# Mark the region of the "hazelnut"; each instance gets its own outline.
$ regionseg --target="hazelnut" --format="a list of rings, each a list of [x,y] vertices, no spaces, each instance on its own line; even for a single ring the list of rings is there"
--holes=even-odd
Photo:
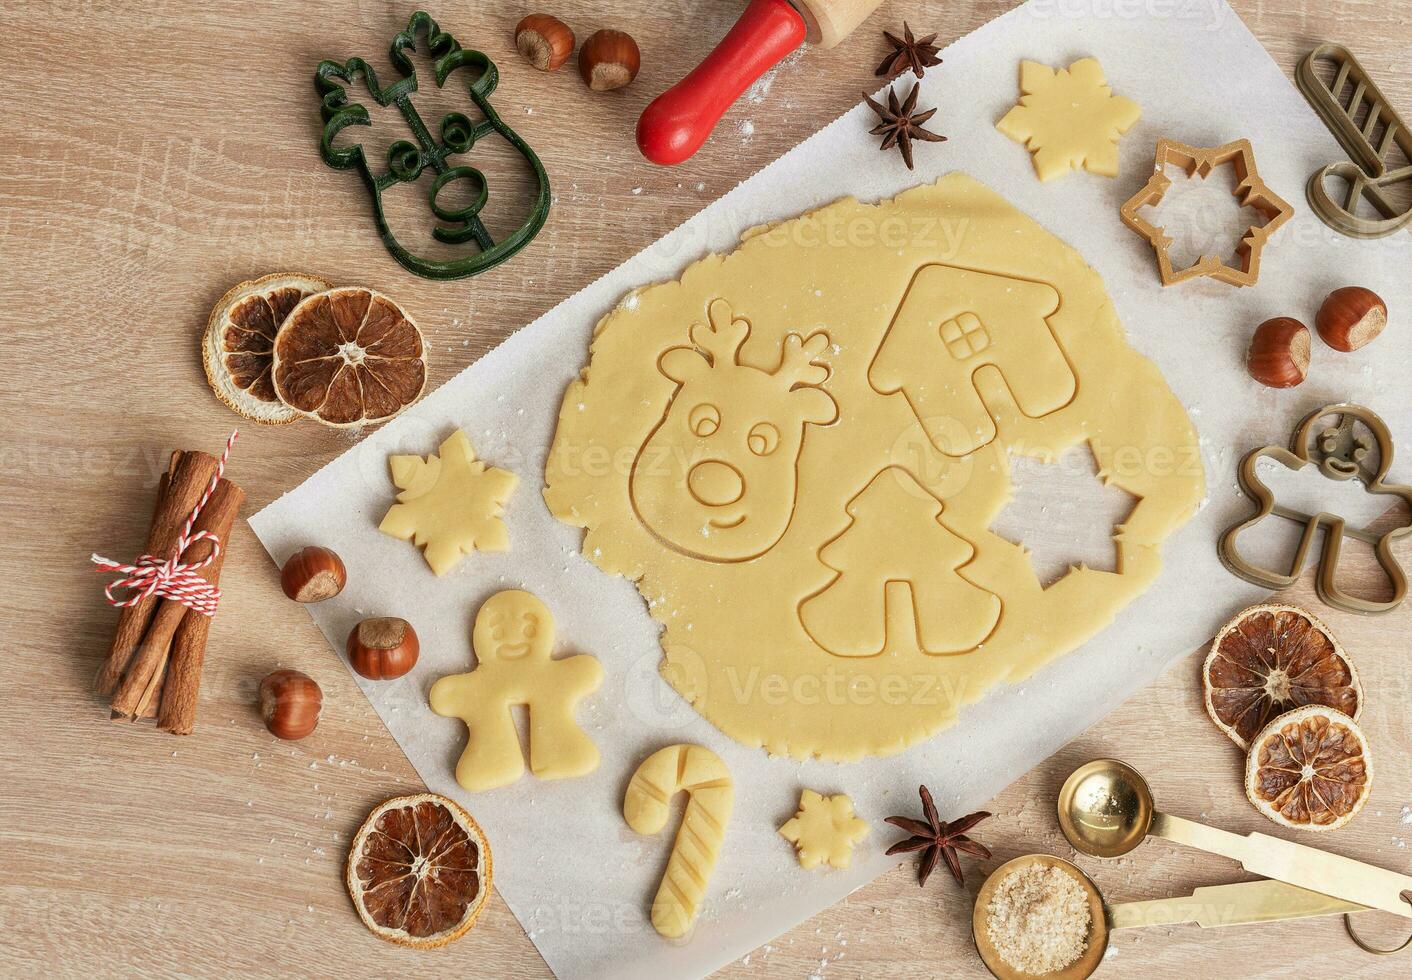
[[[1335,289],[1324,301],[1317,315],[1316,326],[1319,335],[1330,347],[1343,352],[1355,351],[1369,343],[1381,333],[1387,324],[1387,308],[1383,300],[1369,289],[1356,286]]]
[[[303,739],[314,731],[319,720],[322,706],[322,693],[318,684],[306,674],[293,669],[280,669],[269,674],[261,682],[259,689],[259,701],[261,713],[267,728],[276,737],[286,740]]]
[[[392,616],[362,620],[350,633],[347,641],[346,652],[350,664],[357,673],[370,680],[388,680],[403,676],[415,666],[419,653],[419,643],[416,633],[407,621]]]
[[[568,26],[555,17],[545,14],[532,14],[522,19],[516,27],[514,37],[517,49],[536,69],[547,72],[556,70],[564,64],[572,53],[575,41],[574,34]]]
[[[308,546],[295,553],[286,561],[281,574],[282,589],[289,598],[301,603],[311,603],[323,601],[339,594],[346,583],[346,569],[340,557],[332,550],[316,546]]]
[[[620,88],[632,82],[640,69],[640,51],[632,37],[621,31],[605,29],[595,33],[587,39],[580,50],[578,63],[581,76],[590,89],[596,91],[607,91]]]
[[[1311,354],[1311,337],[1308,328],[1298,321],[1288,317],[1277,317],[1261,323],[1255,332],[1247,352],[1247,367],[1252,378],[1264,385],[1274,388],[1289,388],[1301,384],[1307,376]]]

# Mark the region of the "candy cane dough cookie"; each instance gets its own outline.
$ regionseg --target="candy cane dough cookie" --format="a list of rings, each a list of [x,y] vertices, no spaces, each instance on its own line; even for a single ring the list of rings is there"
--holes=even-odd
[[[666,870],[652,905],[651,920],[657,933],[672,940],[685,936],[694,922],[719,853],[733,805],[733,783],[723,760],[708,749],[695,745],[673,745],[656,751],[639,766],[629,782],[622,810],[629,827],[641,834],[660,834],[669,817],[668,801],[680,790],[690,795]]]

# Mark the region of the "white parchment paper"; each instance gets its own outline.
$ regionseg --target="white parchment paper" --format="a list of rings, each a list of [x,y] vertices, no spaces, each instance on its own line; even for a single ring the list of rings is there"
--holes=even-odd
[[[344,594],[309,610],[336,652],[356,620],[391,613],[412,619],[422,639],[422,662],[398,682],[360,685],[429,788],[460,799],[486,828],[495,850],[495,884],[558,976],[679,977],[706,974],[838,900],[891,865],[881,852],[895,836],[880,818],[913,809],[918,782],[929,783],[946,815],[975,809],[1200,643],[1234,610],[1260,593],[1222,570],[1213,547],[1219,531],[1244,511],[1233,476],[1240,454],[1259,443],[1283,442],[1304,411],[1345,398],[1374,407],[1405,440],[1412,435],[1412,233],[1370,243],[1341,238],[1321,225],[1304,202],[1307,175],[1343,154],[1289,82],[1223,0],[1176,0],[1131,5],[1035,0],[952,45],[924,80],[920,104],[941,106],[933,124],[950,142],[918,145],[915,174],[866,134],[876,120],[864,106],[850,112],[612,272],[548,313],[250,521],[275,561],[313,541],[338,550],[351,572]],[[673,277],[708,251],[728,251],[743,229],[790,217],[845,195],[875,201],[953,170],[977,176],[1080,251],[1101,272],[1134,345],[1160,366],[1202,435],[1211,496],[1199,515],[1167,545],[1162,579],[1099,637],[1026,682],[1001,689],[964,712],[957,726],[899,756],[845,766],[772,759],[720,736],[659,680],[657,630],[631,583],[602,574],[578,554],[579,532],[552,520],[540,496],[543,467],[563,389],[584,363],[593,325],[634,287]],[[560,652],[589,652],[602,659],[608,679],[580,713],[603,758],[593,776],[550,783],[526,776],[513,786],[475,796],[461,792],[451,776],[466,735],[461,722],[432,715],[425,694],[435,678],[470,668],[470,625],[485,596],[512,586],[541,595],[557,616]],[[1148,244],[1119,223],[1118,206],[1147,179],[1155,140],[1163,134],[1199,146],[1250,138],[1264,179],[1299,210],[1268,250],[1258,288],[1239,290],[1206,280],[1161,288]],[[638,837],[620,819],[622,791],[638,762],[662,744],[690,740],[709,746],[725,758],[737,782],[736,812],[692,942],[670,945],[652,931],[646,917],[671,841]],[[428,453],[457,426],[466,428],[482,458],[519,472],[523,482],[508,509],[511,552],[471,557],[444,580],[432,577],[418,551],[375,530],[394,494],[385,469],[389,453]],[[1088,54],[1099,57],[1115,90],[1143,106],[1143,119],[1122,142],[1122,171],[1117,180],[1081,173],[1041,186],[1025,151],[992,128],[1016,97],[1021,58],[1062,66]],[[1316,342],[1314,374],[1296,391],[1275,392],[1250,383],[1241,361],[1250,330],[1269,315],[1293,315],[1308,323],[1328,290],[1354,282],[1377,289],[1393,309],[1394,326],[1364,352],[1338,355]],[[804,872],[775,828],[794,811],[801,786],[849,793],[874,830],[847,872]]]

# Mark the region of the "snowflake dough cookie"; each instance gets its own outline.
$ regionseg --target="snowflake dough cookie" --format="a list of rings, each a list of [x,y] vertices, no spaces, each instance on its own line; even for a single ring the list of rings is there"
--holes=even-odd
[[[438,577],[450,570],[466,555],[478,550],[501,552],[509,549],[508,532],[501,518],[504,506],[517,485],[517,477],[511,472],[488,466],[478,459],[466,434],[458,429],[440,445],[439,452],[424,459],[415,455],[393,455],[388,460],[393,483],[402,491],[378,527],[382,532],[425,548],[424,558]]]
[[[845,795],[825,797],[813,790],[805,789],[802,793],[797,814],[778,829],[779,833],[796,845],[799,863],[806,869],[812,869],[825,862],[832,867],[841,869],[850,866],[853,846],[868,835],[870,829],[867,823],[855,816],[852,801]]]
[[[1113,178],[1118,172],[1117,139],[1139,120],[1142,109],[1130,99],[1113,95],[1098,60],[1090,57],[1075,62],[1067,69],[1055,70],[1042,64],[1026,60],[1021,63],[1021,100],[997,124],[997,130],[1031,150],[1034,166],[1041,181],[1047,181],[1081,167],[1095,173]]]
[[[540,779],[555,779],[582,776],[598,768],[599,751],[574,720],[575,705],[602,684],[603,668],[596,658],[584,654],[554,661],[550,656],[554,637],[554,619],[545,605],[528,592],[513,590],[495,594],[480,609],[472,632],[477,665],[471,672],[442,678],[432,685],[428,701],[435,714],[463,719],[468,729],[468,742],[456,769],[456,781],[467,791],[487,790],[516,781],[524,772],[524,762],[511,708],[520,705],[528,709],[530,769]]]

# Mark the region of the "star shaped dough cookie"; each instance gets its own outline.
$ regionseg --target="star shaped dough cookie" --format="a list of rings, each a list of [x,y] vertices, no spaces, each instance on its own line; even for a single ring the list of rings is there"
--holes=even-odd
[[[424,558],[438,577],[455,567],[462,557],[475,551],[506,551],[509,547],[508,531],[500,516],[518,481],[515,473],[488,466],[477,458],[465,431],[457,430],[440,445],[438,452],[425,458],[415,455],[395,455],[388,458],[393,483],[402,491],[378,527],[382,532],[424,548]]]
[[[1066,69],[1057,70],[1029,60],[1021,62],[1021,99],[997,124],[997,130],[1031,150],[1034,167],[1041,181],[1047,181],[1080,167],[1110,178],[1118,174],[1117,139],[1138,121],[1142,110],[1133,100],[1113,95],[1097,59],[1090,57],[1075,62]]]
[[[868,835],[870,828],[866,822],[856,817],[850,797],[843,795],[825,797],[813,790],[802,790],[798,813],[778,829],[780,834],[795,844],[800,865],[806,869],[812,869],[824,862],[835,868],[845,868],[849,866],[854,845]]]

